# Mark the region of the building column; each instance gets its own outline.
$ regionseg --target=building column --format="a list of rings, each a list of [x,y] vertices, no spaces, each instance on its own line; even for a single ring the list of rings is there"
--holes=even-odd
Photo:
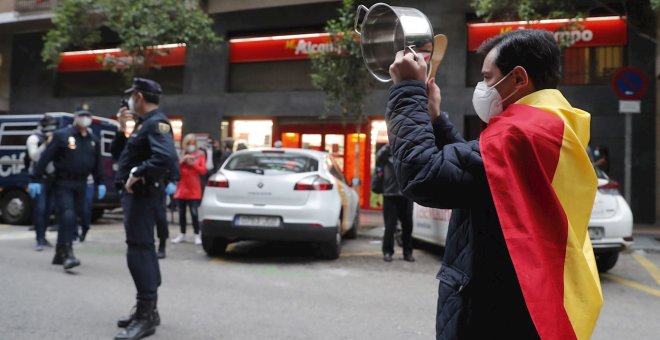
[[[655,195],[655,224],[660,223],[660,103],[657,98],[660,98],[660,44],[656,44],[655,71],[656,76],[655,80],[656,84],[655,88],[656,90],[655,96],[656,100],[655,111],[656,111],[655,128]],[[660,37],[660,16],[659,12],[656,12],[656,37]]]
[[[12,37],[7,35],[0,35],[0,114],[8,113],[10,106],[10,96],[11,74],[12,41]]]

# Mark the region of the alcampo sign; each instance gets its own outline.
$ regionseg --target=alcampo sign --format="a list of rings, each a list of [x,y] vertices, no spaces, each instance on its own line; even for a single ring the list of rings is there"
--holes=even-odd
[[[326,33],[312,33],[306,34],[275,36],[247,38],[235,38],[229,40],[229,59],[230,63],[263,62],[269,61],[296,60],[308,59],[312,53],[336,51],[337,47],[331,42],[330,34]]]
[[[544,29],[553,32],[558,41],[563,38],[569,39],[572,47],[622,46],[627,45],[627,26],[625,17],[612,16],[608,17],[594,17],[576,20],[562,19],[531,21],[502,22],[484,23],[470,23],[467,25],[468,31],[468,51],[476,51],[481,44],[487,39],[515,29]]]

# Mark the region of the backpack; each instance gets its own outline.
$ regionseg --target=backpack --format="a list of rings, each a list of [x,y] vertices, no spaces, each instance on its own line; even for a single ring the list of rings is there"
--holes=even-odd
[[[377,194],[382,194],[384,190],[384,173],[382,168],[380,167],[376,167],[374,171],[374,173],[371,178],[371,191]]]

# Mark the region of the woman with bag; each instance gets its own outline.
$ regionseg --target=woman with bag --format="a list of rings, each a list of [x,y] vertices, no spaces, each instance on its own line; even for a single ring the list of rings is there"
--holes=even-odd
[[[180,168],[181,178],[173,197],[179,201],[179,218],[181,234],[172,240],[173,243],[185,242],[186,224],[186,207],[189,207],[195,236],[194,241],[196,245],[201,245],[201,241],[199,224],[198,209],[202,194],[201,176],[207,173],[206,163],[206,158],[203,152],[198,149],[197,142],[194,134],[187,134],[182,141],[182,149],[184,153],[180,160]]]

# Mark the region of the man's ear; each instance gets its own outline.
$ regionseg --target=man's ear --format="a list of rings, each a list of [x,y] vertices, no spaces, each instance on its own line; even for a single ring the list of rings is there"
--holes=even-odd
[[[515,82],[515,86],[518,87],[525,87],[529,85],[530,81],[529,77],[526,71],[523,67],[519,66],[515,66],[513,70],[513,75]]]

